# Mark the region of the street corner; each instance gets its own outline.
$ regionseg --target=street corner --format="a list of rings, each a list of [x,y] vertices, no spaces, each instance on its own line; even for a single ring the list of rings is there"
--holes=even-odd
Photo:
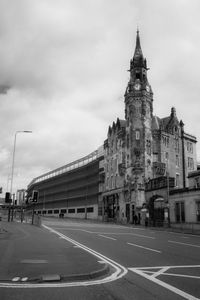
[[[35,226],[13,222],[12,224],[6,223],[4,230],[5,234],[4,235],[6,241],[0,250],[1,256],[0,287],[33,287],[38,286],[42,287],[48,285],[53,287],[57,285],[66,286],[76,286],[80,282],[83,284],[89,284],[93,281],[100,280],[108,276],[112,273],[112,267],[104,261],[92,255],[77,245],[65,240],[59,236],[55,235],[43,228],[35,228]],[[11,250],[10,246],[14,247]]]
[[[34,277],[20,276],[16,276],[12,278],[4,280],[0,280],[0,288],[42,288],[73,287],[84,286],[98,284],[106,282],[106,278],[112,276],[112,268],[106,264],[103,264],[98,270],[87,273],[73,273],[65,275],[58,274],[54,273],[46,273]],[[103,263],[99,261],[100,265]]]

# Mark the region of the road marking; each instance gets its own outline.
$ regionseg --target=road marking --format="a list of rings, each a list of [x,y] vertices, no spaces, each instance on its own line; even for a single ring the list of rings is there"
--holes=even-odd
[[[170,268],[181,268],[196,267],[200,267],[200,265],[195,265],[197,266],[192,265],[194,266],[166,266],[154,267],[150,267],[144,268],[146,267],[134,268],[129,268],[127,269],[151,281],[179,295],[188,300],[199,300],[199,298],[194,297],[194,296],[179,289],[156,278],[155,276],[146,274],[148,273],[152,274],[152,271],[148,271],[148,269],[161,269],[160,271],[164,269],[165,268],[169,269]],[[162,273],[159,275],[166,275],[168,274]],[[158,274],[159,271],[155,273]],[[180,275],[182,274],[177,274]],[[173,275],[175,275],[174,273]],[[190,276],[189,277],[190,279]]]
[[[187,233],[179,232],[168,231],[168,233],[176,235],[183,235],[184,233],[184,236],[188,236],[188,238],[191,237],[195,237],[200,238],[200,235]],[[160,230],[159,232],[161,232]],[[166,230],[165,232],[167,232]]]
[[[128,271],[127,268],[126,268],[115,261],[107,257],[88,247],[72,239],[53,229],[45,225],[41,225],[48,230],[51,230],[51,232],[63,237],[65,240],[73,244],[78,246],[84,250],[95,256],[102,261],[111,266],[113,271],[110,275],[110,272],[107,277],[101,279],[86,281],[69,282],[63,283],[37,283],[33,284],[27,283],[1,283],[0,281],[0,288],[32,288],[30,289],[37,288],[50,288],[67,287],[71,287],[86,286],[104,284],[110,282],[112,282],[126,275]]]
[[[200,268],[200,265],[183,265],[185,266],[181,265],[178,265],[174,266],[163,266],[147,267],[140,267],[134,268],[139,270],[142,269],[140,270],[149,269],[158,269],[167,267],[170,268]]]
[[[169,272],[165,273],[161,271],[163,270],[159,270],[162,272],[160,274],[159,271],[156,273],[152,271],[145,271],[146,274],[152,274],[152,277],[156,277],[160,275],[164,276],[163,275],[169,276],[180,277],[188,278],[199,279],[200,279],[200,276],[186,275],[174,273],[167,273]],[[170,267],[166,268],[169,269],[169,268]],[[156,274],[159,273],[158,275]],[[154,276],[155,275],[157,276]]]
[[[157,239],[154,237],[148,236],[146,235],[138,234],[130,232],[129,233],[123,232],[124,233],[114,232],[106,232],[98,231],[94,231],[78,228],[74,228],[58,227],[54,227],[56,231],[57,230],[70,230],[81,231],[92,234],[107,235],[130,235],[139,237],[151,239]],[[142,228],[130,228],[133,229],[138,229],[143,230]],[[122,229],[127,229],[127,227],[126,227]],[[61,236],[60,238],[62,238]]]
[[[129,233],[106,233],[106,234],[121,235],[130,235],[144,238],[155,239],[155,237],[148,236],[139,234]]]
[[[117,239],[113,238],[103,235],[99,234],[99,236],[109,239],[113,240],[117,241],[115,240]]]
[[[162,268],[158,271],[157,272],[153,272],[152,278],[153,277],[157,277],[162,274],[169,269],[169,267],[165,267],[163,268]]]
[[[84,281],[83,285],[86,285],[99,284],[108,282],[113,281],[122,277],[127,273],[127,269],[118,263],[111,259],[86,246],[74,240],[55,230],[45,225],[43,225],[43,227],[49,230],[50,230],[59,236],[61,236],[66,240],[72,243],[73,244],[78,246],[84,250],[95,256],[100,259],[104,261],[115,269],[115,272],[110,275],[106,278],[99,280],[87,282],[87,284]]]
[[[142,248],[146,250],[153,251],[153,252],[162,253],[161,251],[146,247],[136,244],[130,243],[126,243],[129,245],[137,247]]]
[[[89,231],[81,229],[79,230],[82,231],[93,234],[97,234],[101,235],[99,234],[110,235],[128,235],[147,238],[152,239],[157,239],[154,237],[148,236],[139,234],[131,233],[122,233],[116,232],[118,233],[114,232],[105,232],[93,231]]]
[[[200,246],[198,245],[191,244],[179,242],[174,241],[170,240],[168,240],[169,243],[173,243],[183,245],[194,247],[200,248]]]

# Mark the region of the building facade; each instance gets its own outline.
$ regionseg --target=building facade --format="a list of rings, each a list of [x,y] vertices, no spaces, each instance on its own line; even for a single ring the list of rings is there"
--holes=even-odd
[[[104,144],[105,185],[103,195],[105,211],[105,216],[110,210],[109,216],[119,219],[124,222],[145,222],[147,206],[149,219],[157,219],[162,223],[169,213],[169,193],[171,189],[178,188],[183,188],[188,186],[188,173],[197,169],[196,151],[196,138],[184,131],[184,125],[182,120],[178,120],[175,108],[171,108],[171,114],[164,118],[159,118],[153,114],[153,92],[147,76],[147,62],[143,55],[140,42],[139,30],[137,31],[136,44],[134,55],[130,62],[130,78],[124,95],[125,105],[125,120],[119,120],[110,127],[108,131],[108,137]],[[120,178],[118,186],[116,184],[116,178]],[[120,163],[122,168],[120,173]],[[156,220],[151,220],[155,223]]]
[[[31,211],[34,208],[35,213],[45,216],[54,216],[91,219],[97,219],[99,214],[101,216],[100,186],[100,163],[102,159],[102,150],[100,147],[99,149],[84,157],[78,160],[40,176],[32,180],[28,187],[27,193],[28,207]],[[38,192],[38,197],[37,202],[32,202],[34,190]]]
[[[16,205],[21,206],[25,205],[26,197],[26,190],[24,189],[19,189],[21,190],[17,190],[16,201]]]
[[[104,211],[103,218],[105,220],[113,220],[118,221],[123,219],[125,214],[124,205],[124,190],[125,168],[125,139],[126,121],[117,119],[116,124],[114,121],[112,125],[113,126],[109,126],[107,138],[104,143],[104,164],[103,166],[105,174],[104,179],[104,183],[102,191],[102,198]]]
[[[169,203],[170,211],[170,218],[171,226],[186,231],[198,233],[200,234],[200,167],[198,167],[197,170],[192,172],[188,174],[189,187],[184,188],[180,189],[173,189],[170,193],[170,199]]]

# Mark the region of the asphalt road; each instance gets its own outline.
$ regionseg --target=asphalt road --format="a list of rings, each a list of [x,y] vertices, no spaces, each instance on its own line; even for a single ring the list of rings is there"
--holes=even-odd
[[[128,227],[111,224],[106,224],[89,222],[51,219],[46,219],[43,224],[46,226],[41,230],[47,238],[46,245],[49,245],[51,239],[56,246],[59,240],[59,247],[56,247],[63,253],[64,248],[73,245],[72,258],[71,263],[75,265],[80,261],[86,262],[86,270],[88,261],[90,265],[97,265],[97,261],[110,266],[111,273],[107,274],[102,278],[97,278],[80,282],[75,281],[65,286],[51,283],[47,286],[33,288],[28,285],[17,289],[14,284],[8,288],[0,287],[0,300],[15,299],[15,300],[32,299],[96,299],[114,299],[118,300],[129,299],[145,300],[160,299],[187,299],[191,300],[200,299],[200,236],[195,236],[187,234],[174,233],[133,226]],[[63,269],[68,266],[60,264],[63,258],[59,256],[59,264],[56,263],[57,273],[59,268]],[[77,249],[81,251],[78,256],[73,257],[74,253]]]

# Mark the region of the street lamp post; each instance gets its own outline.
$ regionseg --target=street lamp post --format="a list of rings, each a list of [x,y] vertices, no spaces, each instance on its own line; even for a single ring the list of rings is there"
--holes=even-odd
[[[16,142],[17,134],[20,133],[32,133],[32,131],[24,130],[26,131],[17,131],[15,132],[14,141],[13,151],[12,162],[11,177],[11,182],[10,191],[10,195],[12,195],[13,182],[14,168],[15,158]],[[10,205],[9,207],[9,217],[10,215]],[[9,222],[9,219],[8,220]]]
[[[169,207],[169,192],[170,188],[169,181],[169,162],[167,158],[167,171],[166,173],[167,177],[166,175],[167,179],[167,219],[168,227],[170,227],[170,219],[169,212],[170,214]]]

